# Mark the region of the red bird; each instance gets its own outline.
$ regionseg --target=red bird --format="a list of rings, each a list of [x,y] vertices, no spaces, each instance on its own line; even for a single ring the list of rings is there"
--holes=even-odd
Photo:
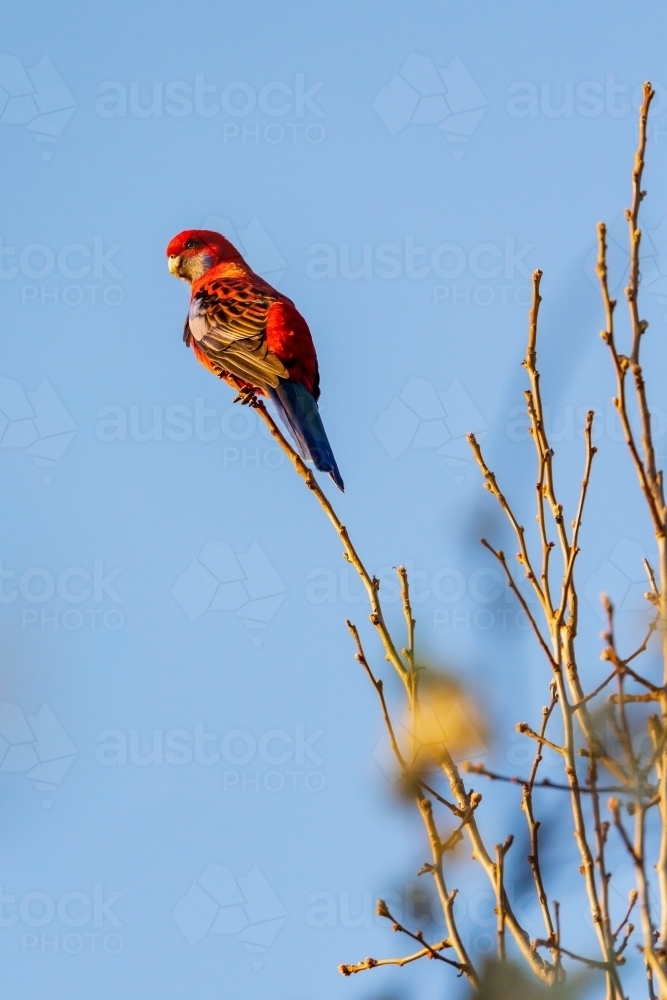
[[[270,398],[292,435],[303,458],[312,461],[318,470],[328,473],[342,491],[344,486],[321,420],[317,404],[320,393],[317,357],[308,325],[291,301],[252,271],[239,252],[223,235],[207,230],[188,230],[177,235],[167,246],[168,267],[172,274],[190,283],[192,294],[183,339],[203,365],[247,397],[256,391]]]

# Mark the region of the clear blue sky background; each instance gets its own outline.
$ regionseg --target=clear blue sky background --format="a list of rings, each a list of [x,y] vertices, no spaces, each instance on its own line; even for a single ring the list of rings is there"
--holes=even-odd
[[[590,270],[597,220],[617,223],[627,202],[636,130],[633,94],[646,77],[661,85],[649,139],[645,223],[652,234],[643,303],[660,453],[666,453],[665,364],[667,245],[665,12],[659,3],[333,3],[81,3],[27,5],[9,0],[0,15],[5,118],[0,119],[2,366],[2,480],[2,666],[3,732],[14,756],[0,773],[0,949],[7,1000],[282,1000],[435,998],[460,989],[436,964],[342,979],[336,964],[408,950],[367,908],[378,895],[396,892],[405,912],[406,888],[427,856],[420,828],[400,807],[374,754],[383,732],[374,696],[354,659],[344,618],[367,625],[367,609],[319,507],[245,414],[230,414],[231,392],[196,364],[180,342],[188,289],[168,276],[163,247],[177,231],[225,218],[253,265],[295,300],[314,332],[322,373],[322,412],[348,491],[334,501],[372,571],[404,563],[419,573],[418,631],[421,654],[461,675],[493,716],[493,760],[507,771],[521,771],[527,758],[512,726],[524,717],[536,725],[546,689],[546,672],[478,541],[483,532],[507,545],[505,531],[462,444],[466,429],[486,430],[485,448],[528,523],[534,472],[516,408],[522,401],[528,274],[543,267],[542,369],[568,502],[573,500],[583,453],[577,431],[587,406],[600,410],[601,447],[578,579],[591,595],[606,587],[623,603],[622,628],[630,636],[642,627],[633,588],[652,540],[607,403],[613,383],[598,332],[603,318]],[[460,893],[462,930],[473,953],[488,951],[495,930],[487,888],[474,880]],[[485,789],[489,842],[520,830],[516,792]],[[209,878],[226,876],[227,934],[206,933],[216,903],[191,888],[209,867]],[[586,676],[599,677],[597,602],[582,598]],[[227,606],[216,611],[210,552],[227,558]],[[571,942],[588,948],[583,894],[571,909]],[[241,919],[235,898],[256,866],[254,904]],[[552,862],[568,860],[564,835],[547,841]],[[517,868],[512,876],[516,899],[529,887]],[[611,259],[620,284],[625,259],[619,247]],[[382,671],[378,643],[368,634],[368,652]],[[400,629],[400,608],[394,599],[387,618]],[[544,799],[546,821],[564,806]],[[216,738],[193,753],[197,732]],[[554,868],[552,892],[569,890]],[[141,766],[155,734],[157,756]],[[94,891],[112,902],[93,911]]]

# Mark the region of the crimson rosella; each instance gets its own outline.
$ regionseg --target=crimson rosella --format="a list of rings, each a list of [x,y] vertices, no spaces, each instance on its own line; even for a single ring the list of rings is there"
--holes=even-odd
[[[191,283],[191,300],[183,337],[186,346],[192,347],[198,360],[211,371],[248,397],[254,392],[267,395],[290,431],[303,458],[311,460],[318,470],[328,473],[342,491],[344,486],[316,404],[320,394],[317,357],[308,325],[291,301],[252,271],[239,252],[223,235],[207,230],[188,230],[177,235],[167,246],[168,266],[172,274]]]

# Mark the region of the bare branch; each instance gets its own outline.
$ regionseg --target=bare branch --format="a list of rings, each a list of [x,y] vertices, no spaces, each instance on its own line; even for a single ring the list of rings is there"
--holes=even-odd
[[[253,397],[249,404],[258,412],[266,424],[271,434],[292,462],[297,472],[304,480],[307,486],[316,497],[338,534],[343,546],[345,558],[354,566],[366,589],[371,607],[370,620],[377,630],[383,644],[387,660],[393,665],[403,682],[407,685],[409,673],[396,648],[385,622],[379,598],[379,580],[368,573],[349,537],[347,530],[336,514],[330,502],[320,487],[315,477],[301,458],[286,440],[260,399]]]
[[[377,959],[369,957],[362,962],[355,965],[343,964],[338,967],[339,971],[343,976],[348,977],[356,973],[381,966],[396,966],[401,967],[423,958],[438,958],[462,971],[459,963],[448,959],[438,953],[452,945],[446,940],[429,945],[412,954],[398,958]]]
[[[487,770],[484,765],[466,761],[462,765],[462,769],[469,773],[476,773],[489,779],[524,786],[528,785],[528,779],[524,779],[518,776],[511,776],[503,775]],[[571,786],[568,784],[552,782],[549,778],[534,782],[533,788],[541,788],[571,792]],[[614,793],[619,794],[624,793],[628,790],[623,786],[609,786],[598,788],[599,793]],[[580,791],[585,794],[590,794],[592,790],[581,785]]]
[[[488,467],[485,462],[479,445],[474,434],[467,434],[467,439],[472,449],[476,460],[485,480],[485,488],[494,495],[501,507],[505,512],[513,528],[519,544],[520,551],[517,558],[524,568],[526,577],[531,583],[543,607],[544,607],[544,594],[533,570],[525,541],[525,530],[518,522],[505,497],[498,487],[495,475]]]
[[[387,729],[392,749],[402,770],[403,774],[407,774],[409,769],[399,747],[384,695],[383,683],[381,679],[376,679],[367,661],[356,626],[347,619],[346,624],[353,637],[357,648],[355,659],[362,665],[378,695],[382,709],[385,725]]]
[[[402,600],[407,633],[407,645],[403,652],[416,683],[414,652],[414,632],[416,623],[412,615],[412,610],[410,600],[408,575],[406,569],[400,565],[396,571],[400,579]]]
[[[539,734],[532,729],[526,722],[517,723],[516,729],[521,733],[537,741],[542,745],[545,745],[561,755],[565,755],[565,749],[552,742],[544,737],[543,733]]]
[[[536,890],[548,937],[555,940],[555,931],[540,865],[539,850],[539,831],[540,823],[535,819],[533,807],[533,793],[539,767],[542,760],[542,748],[546,742],[545,735],[549,721],[558,700],[557,692],[552,682],[550,704],[543,708],[543,716],[539,743],[528,780],[523,786],[522,805],[527,821],[530,839],[530,852],[528,859],[532,872]],[[557,953],[553,952],[553,957],[557,960]]]
[[[505,556],[502,550],[496,550],[490,545],[486,539],[481,539],[481,544],[491,552],[499,561],[505,573],[509,586],[515,595],[528,619],[542,649],[550,663],[552,669],[556,669],[557,665],[536,621],[530,610],[524,597],[521,593],[516,584],[507,564]]]
[[[569,600],[573,574],[576,557],[579,551],[578,544],[578,539],[581,526],[593,459],[598,449],[592,444],[592,432],[594,412],[590,409],[587,414],[585,429],[586,453],[585,468],[582,480],[578,506],[575,518],[573,522],[573,531],[569,555],[563,581],[561,600],[555,624],[558,628],[563,620],[567,604]]]

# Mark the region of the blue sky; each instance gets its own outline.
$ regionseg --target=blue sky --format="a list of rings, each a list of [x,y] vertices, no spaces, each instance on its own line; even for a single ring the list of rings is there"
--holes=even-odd
[[[2,720],[15,761],[0,771],[0,951],[10,1000],[102,1000],[123,994],[140,1000],[302,1000],[443,995],[438,964],[342,979],[335,966],[403,947],[368,911],[369,901],[393,891],[404,909],[426,850],[415,820],[398,806],[379,761],[382,729],[372,691],[353,658],[345,617],[366,625],[367,609],[322,512],[255,422],[182,346],[187,290],[168,275],[163,248],[178,230],[205,225],[224,228],[256,269],[297,302],[316,339],[322,378],[321,410],[347,489],[335,502],[369,568],[386,575],[401,562],[414,570],[421,654],[459,674],[493,716],[493,758],[510,771],[525,764],[513,723],[536,719],[546,691],[545,671],[479,537],[508,538],[464,447],[463,434],[474,427],[527,521],[534,473],[520,413],[529,274],[543,268],[542,370],[566,499],[572,502],[583,457],[579,430],[586,407],[600,411],[600,449],[580,570],[586,675],[599,677],[597,592],[606,587],[617,597],[628,637],[642,626],[635,594],[652,539],[609,407],[611,373],[598,333],[604,319],[590,269],[598,220],[611,226],[613,280],[620,286],[625,265],[622,223],[635,140],[637,88],[649,77],[659,89],[648,144],[644,310],[659,454],[667,454],[664,338],[667,331],[667,86],[664,10],[658,3],[450,3],[118,3],[24,4],[9,0],[0,12],[0,171],[5,194],[0,220],[0,290],[4,340],[0,387],[2,494]],[[461,893],[462,933],[480,955],[495,932],[486,887],[473,879]],[[491,838],[515,829],[514,792],[482,788],[492,806],[484,822]],[[400,608],[388,584],[387,619],[399,629]],[[383,668],[376,639],[367,634],[368,651]],[[585,922],[573,913],[574,934],[586,935]],[[555,861],[568,850],[550,841]]]

